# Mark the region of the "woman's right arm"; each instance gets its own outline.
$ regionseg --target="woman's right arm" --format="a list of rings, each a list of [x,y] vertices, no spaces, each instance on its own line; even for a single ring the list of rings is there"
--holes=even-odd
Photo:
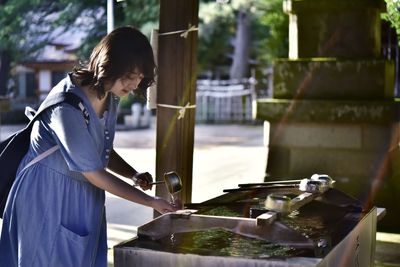
[[[83,174],[88,180],[92,184],[110,193],[130,201],[147,206],[151,207],[157,210],[158,212],[163,213],[176,211],[178,209],[173,205],[162,198],[154,197],[150,196],[118,178],[110,173],[104,170],[98,170],[100,171],[84,172]]]

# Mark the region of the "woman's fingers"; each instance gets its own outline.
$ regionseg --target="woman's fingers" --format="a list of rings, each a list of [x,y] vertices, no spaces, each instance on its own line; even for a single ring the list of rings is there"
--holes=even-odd
[[[177,211],[179,209],[176,206],[161,198],[157,197],[155,199],[155,203],[153,208],[157,210],[159,212],[163,214],[165,213]]]

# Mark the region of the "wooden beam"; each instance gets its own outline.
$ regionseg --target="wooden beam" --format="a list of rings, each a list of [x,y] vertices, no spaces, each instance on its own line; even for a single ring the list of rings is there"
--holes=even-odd
[[[190,31],[186,38],[181,37],[180,33],[163,35],[165,33],[188,29],[189,25],[198,26],[198,0],[160,0],[160,19],[158,43],[158,70],[157,103],[177,106],[194,105],[196,89],[197,39],[197,31]],[[175,171],[181,176],[183,186],[181,196],[183,203],[191,202],[193,159],[195,114],[195,109],[186,109],[184,118],[178,119],[179,109],[157,106],[156,165],[156,179],[162,179],[164,172]],[[156,190],[156,195],[166,198],[170,197],[165,187],[158,186]]]

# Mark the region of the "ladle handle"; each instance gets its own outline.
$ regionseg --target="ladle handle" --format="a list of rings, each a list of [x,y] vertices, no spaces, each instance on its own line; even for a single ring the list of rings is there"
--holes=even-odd
[[[150,183],[148,184],[150,185],[154,185],[163,184],[166,182],[164,181],[155,181]],[[137,184],[138,180],[137,182],[138,179],[135,177],[132,178],[132,179],[134,183],[134,186],[139,186],[138,182]]]
[[[157,181],[149,183],[149,185],[154,185],[163,184],[166,182],[164,181]]]

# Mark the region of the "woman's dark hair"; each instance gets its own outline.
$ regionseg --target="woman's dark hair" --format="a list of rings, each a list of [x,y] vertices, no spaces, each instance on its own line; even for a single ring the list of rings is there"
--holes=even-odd
[[[152,49],[147,37],[138,30],[130,26],[126,26],[117,28],[103,38],[96,46],[93,50],[88,63],[82,63],[74,68],[73,73],[80,83],[79,86],[89,86],[95,90],[99,98],[104,97],[106,92],[104,86],[105,82],[109,82],[114,83],[117,79],[129,74],[137,70],[144,75],[144,77],[138,87],[139,91],[143,91],[154,82],[155,70],[156,67]]]

